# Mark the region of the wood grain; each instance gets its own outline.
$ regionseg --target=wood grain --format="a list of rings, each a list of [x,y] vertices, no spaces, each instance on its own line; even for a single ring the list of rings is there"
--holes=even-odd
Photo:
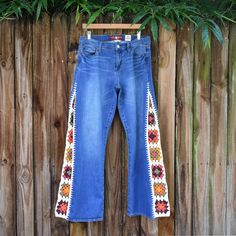
[[[225,223],[226,211],[226,172],[227,150],[227,86],[228,64],[228,28],[226,24],[223,30],[224,43],[220,44],[214,37],[212,40],[212,70],[211,87],[210,116],[211,124],[210,155],[209,183],[209,217],[210,215],[209,223],[211,226],[209,229],[208,234],[215,235],[225,234],[226,227]],[[222,217],[219,217],[219,212],[221,212]]]
[[[211,52],[209,48],[205,48],[202,42],[201,35],[201,31],[198,31],[195,38],[194,54],[194,90],[193,94],[194,98],[193,130],[193,187],[193,207],[192,212],[193,216],[193,220],[192,233],[194,234],[201,235],[208,234],[209,230],[211,226],[207,220],[209,216],[208,214],[209,210],[209,188],[208,183],[209,171],[210,149],[210,78],[211,56]]]
[[[14,101],[15,97],[14,90],[15,90],[14,83],[14,23],[11,21],[2,21],[0,25],[0,92],[1,99],[0,100],[0,161],[1,159],[0,171],[0,234],[10,236],[15,235],[16,229],[16,209],[15,196],[16,198],[15,189],[16,185],[15,180],[15,117],[14,111],[15,107]]]
[[[193,120],[193,116],[192,112],[193,108],[193,41],[193,26],[187,23],[184,27],[178,28],[177,35],[177,56],[176,60],[177,64],[176,93],[176,156],[175,161],[176,165],[175,182],[175,193],[176,197],[175,208],[175,233],[178,235],[191,235],[192,201],[192,142]]]
[[[33,23],[33,101],[33,119],[34,133],[33,137],[34,153],[34,162],[35,186],[34,190],[35,208],[35,235],[51,235],[51,216],[53,209],[51,199],[51,146],[51,120],[52,98],[52,86],[50,70],[51,70],[50,63],[51,58],[50,41],[50,20],[49,16],[45,14],[41,20]]]
[[[166,175],[169,192],[169,196],[171,215],[170,217],[164,217],[158,219],[158,231],[159,235],[167,235],[174,234],[174,168],[174,164],[175,132],[175,79],[176,47],[176,41],[175,26],[174,24],[170,24],[171,31],[167,31],[160,25],[159,38],[159,58],[158,81],[158,112],[160,128],[161,143],[163,152],[163,159],[166,170]]]
[[[51,172],[51,195],[52,209],[54,209],[56,203],[59,184],[60,180],[65,147],[66,143],[66,137],[68,114],[68,110],[67,89],[68,85],[67,76],[67,57],[68,39],[67,18],[65,14],[56,14],[51,17],[51,63],[50,75],[51,91],[52,100],[50,108],[51,116],[51,120],[50,124],[51,126]],[[52,215],[51,213],[51,220],[52,234],[55,235],[60,235],[60,236],[69,234],[69,226],[68,222],[64,220],[54,216],[54,210]]]
[[[32,23],[25,20],[21,20],[16,23],[15,28],[15,75],[16,113],[16,173],[17,195],[17,225],[18,235],[34,235],[34,185],[33,156],[33,127],[32,106],[33,108],[32,100],[33,96],[32,91],[32,83],[33,79],[32,68],[32,58],[33,54],[32,39]]]
[[[227,184],[226,194],[227,198],[226,203],[226,235],[236,235],[236,204],[235,206],[236,198],[236,186],[235,182],[236,178],[236,124],[236,67],[236,25],[231,23],[230,28],[229,37],[229,69],[228,92],[228,107],[227,112],[228,116],[228,142],[227,149],[228,153],[227,160],[227,173],[226,186]]]

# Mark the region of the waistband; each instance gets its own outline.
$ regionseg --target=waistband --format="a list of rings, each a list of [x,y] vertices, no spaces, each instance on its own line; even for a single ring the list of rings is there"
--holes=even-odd
[[[114,36],[122,36],[122,40],[120,41],[118,41],[110,40],[110,35],[106,34],[103,34],[99,35],[91,35],[91,39],[87,39],[87,36],[80,36],[80,41],[79,45],[81,46],[85,44],[86,45],[92,45],[99,48],[116,48],[118,44],[121,48],[130,48],[135,47],[139,45],[144,45],[148,47],[150,47],[150,45],[151,41],[150,36],[141,36],[141,38],[139,39],[137,39],[137,35],[131,35],[131,40],[129,41],[125,41],[125,35],[127,34],[114,34]]]

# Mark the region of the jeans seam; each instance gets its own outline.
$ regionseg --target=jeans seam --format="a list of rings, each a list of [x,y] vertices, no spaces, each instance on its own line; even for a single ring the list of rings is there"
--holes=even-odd
[[[130,161],[131,153],[130,148],[131,150],[130,143],[129,135],[129,130],[128,125],[127,125],[125,116],[122,110],[123,109],[119,109],[120,114],[123,120],[123,121],[121,120],[123,124],[125,131],[126,136],[128,145],[128,159],[127,157],[128,161],[128,198],[127,211],[129,211],[129,206],[130,200],[129,202],[130,194],[130,185],[131,187],[129,174],[130,166]],[[118,108],[121,107],[119,100],[118,102]]]

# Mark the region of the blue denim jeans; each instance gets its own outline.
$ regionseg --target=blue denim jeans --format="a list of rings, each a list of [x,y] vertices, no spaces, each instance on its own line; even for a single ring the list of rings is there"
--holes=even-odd
[[[71,91],[65,149],[61,177],[55,211],[56,216],[74,222],[81,222],[100,221],[104,219],[104,165],[107,137],[117,107],[126,134],[128,146],[128,203],[127,212],[128,216],[144,216],[151,219],[170,216],[170,206],[168,196],[168,186],[166,180],[166,173],[163,159],[158,118],[158,110],[152,77],[150,36],[143,36],[139,41],[134,34],[129,41],[125,41],[125,35],[121,33],[122,41],[109,40],[110,35],[92,35],[91,40],[81,35],[78,50],[78,57]]]

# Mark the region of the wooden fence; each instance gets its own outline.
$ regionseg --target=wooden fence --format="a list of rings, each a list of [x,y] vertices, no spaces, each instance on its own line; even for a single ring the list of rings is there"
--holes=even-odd
[[[212,47],[204,49],[200,33],[194,34],[192,25],[186,25],[182,28],[173,27],[173,31],[169,32],[160,27],[158,42],[152,41],[152,53],[153,75],[159,107],[159,119],[163,150],[169,188],[169,195],[171,206],[171,217],[157,219],[152,221],[142,217],[130,217],[126,216],[127,184],[127,145],[124,132],[118,114],[116,113],[107,143],[105,175],[105,220],[101,222],[87,223],[68,223],[64,220],[54,217],[54,209],[59,182],[64,150],[69,96],[72,83],[79,37],[83,33],[80,27],[75,25],[74,18],[61,14],[50,17],[46,15],[37,23],[32,20],[10,21],[0,21],[0,204],[0,235],[44,235],[112,235],[188,235],[193,234],[204,235],[227,234],[236,235],[236,58],[236,25],[227,25],[223,28],[224,42],[221,46],[212,36]],[[94,34],[111,33],[122,33],[118,31],[93,30]],[[144,33],[149,34],[147,29]]]

